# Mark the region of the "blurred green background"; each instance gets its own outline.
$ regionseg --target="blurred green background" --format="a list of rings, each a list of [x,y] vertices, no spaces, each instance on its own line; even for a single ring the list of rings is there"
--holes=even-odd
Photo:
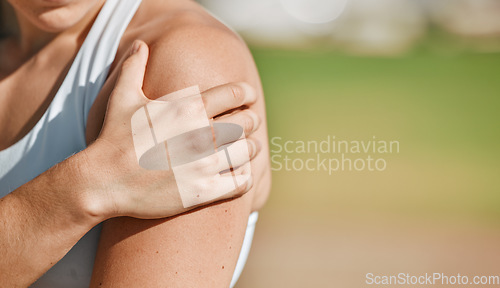
[[[298,287],[368,287],[366,274],[383,275],[441,273],[450,276],[500,276],[500,112],[500,1],[484,0],[199,0],[203,5],[238,31],[250,45],[264,86],[270,139],[281,136],[281,141],[321,141],[334,136],[337,140],[356,141],[382,140],[400,142],[399,153],[370,155],[375,158],[383,158],[387,164],[385,171],[338,171],[330,175],[325,171],[273,171],[273,188],[268,203],[260,213],[251,253],[237,288]],[[281,153],[271,154],[300,159],[316,158],[316,153]],[[381,285],[377,287],[458,287],[437,285]],[[321,153],[323,158],[340,158],[338,153]],[[349,154],[350,159],[363,158],[368,154]],[[498,285],[466,285],[461,287],[498,287]]]
[[[499,165],[500,83],[499,78],[500,54],[463,53],[451,56],[419,51],[404,56],[389,58],[349,56],[338,52],[316,50],[295,51],[255,48],[253,52],[264,85],[268,117],[269,137],[281,137],[285,140],[322,140],[329,135],[346,140],[370,140],[373,136],[387,141],[396,140],[400,142],[400,152],[386,155],[387,169],[381,172],[340,171],[330,176],[327,172],[291,171],[273,171],[273,189],[268,204],[261,213],[251,255],[238,287],[363,287],[366,272],[383,274],[441,272],[481,275],[498,274],[498,261],[500,254],[500,172]],[[298,154],[289,156],[305,159],[311,155]]]

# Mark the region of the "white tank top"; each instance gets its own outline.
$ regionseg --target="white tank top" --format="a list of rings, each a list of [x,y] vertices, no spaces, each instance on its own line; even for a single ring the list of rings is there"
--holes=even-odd
[[[113,62],[122,36],[140,4],[142,0],[107,0],[98,15],[84,42],[78,52],[63,82],[46,111],[30,132],[25,135],[22,139],[6,149],[0,151],[0,199],[6,195],[68,157],[86,148],[86,126],[88,114],[107,77],[110,66]],[[86,234],[64,257],[43,276],[30,287],[39,288],[87,288],[89,285],[101,227],[98,225]],[[242,270],[247,258],[252,240],[257,213],[255,212],[250,215],[244,242],[232,280],[231,287],[235,284]]]
[[[19,141],[5,150],[0,151],[0,198],[6,195],[68,157],[86,148],[86,126],[88,113],[104,83],[107,77],[110,66],[114,60],[121,37],[135,13],[141,2],[137,0],[107,0],[99,13],[84,42],[78,52],[63,82],[46,111],[30,132]],[[97,226],[89,232],[74,246],[72,250],[35,283],[30,287],[45,288],[72,287],[76,288],[89,286],[101,226]]]

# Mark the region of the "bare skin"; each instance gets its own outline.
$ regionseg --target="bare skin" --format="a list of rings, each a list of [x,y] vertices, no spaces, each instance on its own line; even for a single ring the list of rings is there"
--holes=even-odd
[[[146,221],[129,218],[112,219],[104,225],[93,275],[92,287],[117,287],[143,285],[149,287],[227,287],[231,279],[241,247],[249,213],[262,207],[269,193],[270,179],[266,126],[262,125],[254,135],[263,144],[262,151],[253,163],[252,172],[262,174],[254,177],[261,179],[250,192],[240,198],[208,207],[173,219],[151,220]],[[228,29],[211,17],[196,4],[186,1],[144,1],[122,40],[125,45],[139,37],[151,46],[151,56],[146,74],[144,89],[149,98],[155,98],[188,86],[199,84],[201,91],[225,83],[243,81],[248,82],[259,90],[258,102],[251,108],[265,120],[265,111],[260,81],[253,61],[244,43]],[[102,119],[104,104],[96,104],[91,112],[88,134],[90,141],[100,129],[98,119]],[[105,87],[97,103],[104,103],[107,96]]]
[[[252,170],[258,180],[250,191],[242,197],[221,203],[173,218],[157,220],[141,220],[130,218],[114,218],[106,222],[102,234],[91,286],[108,287],[140,286],[155,287],[228,287],[236,262],[249,213],[262,207],[269,193],[270,179],[266,127],[262,124],[254,135],[262,144],[262,151],[252,163]],[[87,133],[87,143],[92,143],[100,132],[109,96],[114,86],[122,63],[132,42],[138,38],[144,40],[150,47],[151,52],[143,87],[146,95],[153,99],[192,85],[199,85],[202,91],[224,83],[244,81],[258,89],[258,100],[249,108],[265,120],[263,97],[257,72],[250,55],[243,42],[194,3],[189,1],[158,1],[144,0],[122,39],[117,56],[106,83],[90,112]],[[88,12],[78,24],[56,33],[47,33],[35,41],[4,42],[0,44],[0,59],[9,65],[1,65],[0,80],[0,102],[0,131],[5,135],[0,142],[0,149],[4,149],[17,141],[32,128],[50,102],[72,59],[98,10],[101,1],[90,1]],[[67,232],[76,240],[82,230]],[[15,43],[24,43],[24,49],[18,49]],[[66,242],[62,247],[71,247],[72,240]],[[30,79],[30,85],[25,85],[25,79]]]

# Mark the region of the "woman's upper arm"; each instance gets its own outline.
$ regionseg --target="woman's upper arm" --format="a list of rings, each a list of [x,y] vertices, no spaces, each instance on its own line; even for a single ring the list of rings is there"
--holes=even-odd
[[[148,220],[140,220],[126,217],[111,219],[104,223],[94,268],[91,287],[227,287],[232,277],[243,239],[249,215],[254,207],[256,195],[261,193],[268,194],[269,183],[257,185],[242,197],[202,208],[170,219]],[[197,84],[202,91],[221,84],[240,81],[246,81],[255,87],[260,95],[259,102],[252,109],[265,119],[265,114],[259,78],[251,57],[246,47],[238,38],[227,31],[198,25],[189,25],[171,30],[156,41],[150,41],[150,54],[144,86],[145,94],[152,99]],[[265,121],[254,135],[262,144],[262,151],[252,164],[252,173],[265,176],[269,175],[267,139]]]

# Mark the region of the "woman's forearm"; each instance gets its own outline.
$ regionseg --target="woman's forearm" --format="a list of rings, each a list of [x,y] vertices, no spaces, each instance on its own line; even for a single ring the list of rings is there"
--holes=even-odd
[[[93,227],[105,219],[99,216],[92,204],[98,201],[93,191],[89,190],[89,182],[95,173],[90,170],[86,151],[75,155],[55,166],[31,181],[25,184],[0,200],[0,287],[26,287],[35,281],[57,262]]]

